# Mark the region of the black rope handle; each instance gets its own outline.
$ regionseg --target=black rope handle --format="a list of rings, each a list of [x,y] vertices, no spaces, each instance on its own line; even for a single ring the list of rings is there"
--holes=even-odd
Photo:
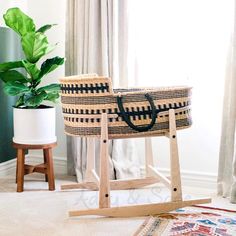
[[[122,117],[129,127],[139,132],[144,132],[150,130],[154,125],[156,120],[157,114],[158,113],[156,109],[155,105],[151,96],[147,93],[145,96],[148,101],[150,105],[152,110],[151,117],[151,123],[146,126],[137,126],[132,123],[129,116],[126,113],[124,109],[122,100],[122,96],[117,96],[117,101],[118,107],[120,111]]]

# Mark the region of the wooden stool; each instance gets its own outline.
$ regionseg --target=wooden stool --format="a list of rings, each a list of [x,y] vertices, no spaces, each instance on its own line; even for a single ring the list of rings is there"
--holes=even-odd
[[[22,144],[14,143],[13,141],[13,147],[17,149],[17,161],[16,174],[17,192],[23,192],[24,186],[23,188],[24,182],[24,175],[26,175],[35,172],[41,173],[45,174],[45,181],[48,182],[49,188],[51,191],[55,190],[55,184],[54,177],[52,149],[54,147],[58,144],[54,143],[46,144],[39,144],[35,145],[29,144]],[[30,149],[43,149],[44,159],[44,163],[34,166],[25,164],[25,151],[29,150]]]

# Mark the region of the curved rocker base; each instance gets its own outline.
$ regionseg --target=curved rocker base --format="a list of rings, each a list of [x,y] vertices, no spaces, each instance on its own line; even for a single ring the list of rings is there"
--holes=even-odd
[[[210,203],[212,199],[208,198],[204,198],[206,199],[198,199],[183,201],[169,202],[152,204],[148,204],[129,206],[115,207],[103,208],[91,209],[75,211],[69,211],[69,216],[71,217],[89,215],[94,215],[110,217],[134,217],[154,215],[164,213],[175,210],[179,208],[180,208],[197,204],[201,204]]]

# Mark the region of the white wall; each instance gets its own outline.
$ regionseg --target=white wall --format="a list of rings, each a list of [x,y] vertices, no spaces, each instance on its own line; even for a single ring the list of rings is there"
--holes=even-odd
[[[27,9],[27,0],[23,0],[19,1],[20,0],[10,0],[12,1],[6,0],[1,0],[0,5],[0,26],[3,27],[3,26],[5,27],[4,19],[3,18],[3,14],[5,14],[5,12],[6,12],[8,8],[14,7],[18,7],[22,9],[24,11],[28,10]]]

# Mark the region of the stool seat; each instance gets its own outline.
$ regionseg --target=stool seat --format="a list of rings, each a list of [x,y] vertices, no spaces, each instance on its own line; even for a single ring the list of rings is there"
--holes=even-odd
[[[23,192],[24,188],[24,175],[26,175],[35,172],[45,174],[45,179],[49,186],[49,190],[51,191],[55,190],[55,183],[54,176],[53,163],[52,148],[56,146],[57,144],[56,142],[48,144],[21,144],[13,142],[13,147],[18,150],[17,151],[17,161],[16,174],[17,192]],[[44,163],[35,166],[31,165],[25,164],[25,152],[31,149],[43,149]]]
[[[12,145],[14,148],[19,149],[17,148],[28,149],[43,149],[52,148],[57,146],[57,143],[56,142],[47,144],[21,144],[13,142]]]

